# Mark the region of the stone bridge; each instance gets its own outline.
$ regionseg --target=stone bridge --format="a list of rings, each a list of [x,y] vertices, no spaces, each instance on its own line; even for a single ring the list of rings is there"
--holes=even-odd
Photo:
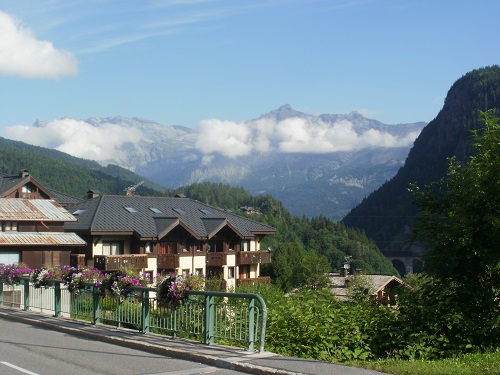
[[[422,268],[423,260],[421,255],[416,255],[405,253],[397,254],[391,253],[393,254],[385,254],[387,258],[391,261],[393,265],[398,271],[402,277],[407,274],[412,273],[416,273],[421,272]]]

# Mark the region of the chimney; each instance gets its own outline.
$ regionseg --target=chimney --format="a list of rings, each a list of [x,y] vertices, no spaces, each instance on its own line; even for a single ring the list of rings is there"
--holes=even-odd
[[[24,178],[30,176],[29,171],[27,169],[23,169],[21,170],[20,171],[19,177],[21,178]]]
[[[347,277],[349,275],[350,265],[347,261],[345,262],[344,262],[341,268],[340,272],[340,276],[345,277]]]
[[[101,195],[101,193],[97,190],[88,190],[87,193],[87,199],[90,199],[95,198]]]

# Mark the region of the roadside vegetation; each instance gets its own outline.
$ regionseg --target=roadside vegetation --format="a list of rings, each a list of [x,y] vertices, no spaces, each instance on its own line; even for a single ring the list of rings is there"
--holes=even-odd
[[[464,166],[451,158],[447,175],[440,180],[423,187],[413,185],[410,189],[421,212],[417,220],[415,240],[428,245],[424,273],[405,277],[405,286],[398,291],[397,308],[381,305],[368,298],[362,299],[363,293],[351,293],[349,302],[338,302],[327,289],[313,288],[306,284],[292,293],[282,294],[283,283],[277,281],[274,287],[255,291],[266,296],[269,312],[266,348],[284,355],[313,358],[373,369],[394,374],[500,374],[500,249],[497,242],[500,237],[500,121],[490,112],[482,113],[485,129],[473,133],[475,153]]]

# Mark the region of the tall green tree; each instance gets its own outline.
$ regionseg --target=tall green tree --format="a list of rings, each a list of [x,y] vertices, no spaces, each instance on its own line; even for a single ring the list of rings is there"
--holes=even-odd
[[[464,166],[451,158],[447,174],[444,178],[421,189],[416,186],[410,187],[421,210],[414,233],[417,240],[427,244],[429,248],[425,258],[425,271],[441,280],[444,285],[455,285],[454,290],[458,312],[476,321],[479,325],[500,324],[499,314],[500,310],[500,127],[498,118],[490,111],[480,113],[485,125],[484,129],[473,132],[475,153]]]

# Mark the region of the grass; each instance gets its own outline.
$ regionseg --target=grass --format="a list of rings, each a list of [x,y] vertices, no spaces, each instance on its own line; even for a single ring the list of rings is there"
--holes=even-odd
[[[466,354],[456,357],[432,361],[426,360],[403,360],[389,359],[373,361],[369,362],[365,361],[359,361],[348,363],[348,365],[370,369],[396,375],[478,375],[500,375],[500,347],[496,351],[484,353],[470,354]]]

